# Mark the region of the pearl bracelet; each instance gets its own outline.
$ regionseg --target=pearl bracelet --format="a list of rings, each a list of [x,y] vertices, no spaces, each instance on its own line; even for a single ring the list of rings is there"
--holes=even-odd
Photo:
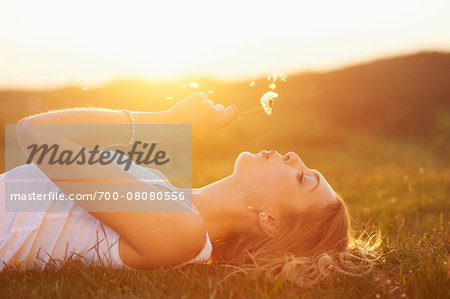
[[[130,118],[132,127],[130,139],[129,140],[127,146],[129,146],[134,142],[136,130],[136,124],[135,119],[132,113],[132,112],[127,109],[122,110],[127,113],[129,118]]]

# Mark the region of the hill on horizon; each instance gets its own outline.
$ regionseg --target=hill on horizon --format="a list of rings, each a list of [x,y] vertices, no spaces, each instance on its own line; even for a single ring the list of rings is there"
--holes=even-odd
[[[287,82],[280,82],[276,90],[280,95],[279,103],[299,108],[304,105],[314,104],[314,108],[337,124],[347,126],[362,126],[372,130],[393,130],[398,133],[425,133],[434,127],[436,109],[448,110],[450,103],[450,53],[422,52],[416,54],[382,59],[327,72],[301,73],[289,75]],[[117,81],[102,87],[85,91],[78,87],[67,87],[59,89],[39,90],[8,90],[0,91],[0,100],[4,109],[0,116],[2,121],[12,121],[11,112],[5,113],[12,106],[17,108],[13,116],[21,117],[30,114],[43,112],[47,109],[58,109],[84,105],[121,108],[120,104],[147,110],[150,102],[155,109],[165,109],[178,100],[194,92],[211,90],[215,91],[210,97],[219,102],[235,103],[245,109],[251,100],[253,107],[260,94],[267,90],[268,82],[263,79],[256,80],[255,87],[249,88],[249,81],[233,82],[223,82],[205,78],[197,80],[200,84],[199,88],[181,88],[181,84],[188,84],[191,80],[156,83],[134,80]],[[165,100],[167,96],[174,97],[172,101]]]
[[[287,82],[280,82],[275,90],[279,95],[272,116],[265,115],[261,110],[246,114],[243,120],[228,129],[218,137],[208,139],[218,147],[221,139],[225,137],[235,141],[250,140],[255,144],[286,143],[287,136],[292,136],[304,143],[329,141],[343,136],[360,132],[375,138],[394,138],[413,137],[428,138],[439,136],[446,145],[450,128],[450,53],[430,52],[422,52],[411,55],[392,57],[321,73],[310,73],[288,74]],[[250,81],[232,82],[222,82],[204,78],[197,80],[199,88],[181,88],[181,84],[188,84],[190,80],[173,82],[157,83],[133,80],[116,82],[96,89],[82,90],[79,86],[45,90],[0,90],[0,118],[3,124],[14,124],[22,117],[51,110],[75,107],[98,107],[147,111],[154,111],[169,108],[178,100],[198,91],[214,91],[209,97],[216,103],[239,105],[242,112],[259,106],[259,99],[264,92],[268,91],[268,81],[264,78],[257,80],[254,87],[249,86]],[[264,128],[263,134],[255,136],[254,131]],[[0,135],[2,145],[4,143],[3,129]]]

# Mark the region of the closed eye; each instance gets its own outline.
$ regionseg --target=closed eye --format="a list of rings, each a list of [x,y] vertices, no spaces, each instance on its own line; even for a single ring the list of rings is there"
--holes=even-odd
[[[298,173],[297,172],[297,177],[296,177],[300,185],[301,184],[303,183],[304,172],[300,173],[302,174]]]
[[[314,176],[316,180],[316,185],[310,190],[308,191],[310,192],[314,191],[319,186],[320,182],[320,177],[316,171],[313,171],[312,173]],[[304,172],[300,173],[302,174],[298,173],[297,172],[297,177],[296,175],[297,180],[301,186],[303,184]]]

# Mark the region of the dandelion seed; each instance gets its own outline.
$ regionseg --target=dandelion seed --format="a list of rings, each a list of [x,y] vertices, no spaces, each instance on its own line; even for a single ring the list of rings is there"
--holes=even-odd
[[[89,89],[86,87],[80,88],[84,91],[87,91]]]
[[[253,81],[248,85],[251,87],[253,87],[255,85],[255,81]]]
[[[186,84],[184,84],[179,87],[183,88],[186,88]]]
[[[213,94],[213,90],[210,90],[206,93],[210,94]]]
[[[189,85],[189,87],[194,88],[198,88],[199,87],[199,83],[197,82],[190,82]]]
[[[271,81],[272,79],[272,75],[270,74],[267,78],[268,81]]]
[[[286,74],[282,73],[281,73],[279,77],[280,77],[281,81],[286,82],[287,76]]]
[[[168,96],[167,95],[166,100],[172,100],[174,98],[172,96]]]
[[[270,83],[268,87],[273,90],[276,88],[276,84],[275,83],[271,83],[271,85]]]
[[[273,107],[275,100],[278,96],[278,94],[277,93],[272,91],[268,91],[261,97],[260,102],[264,110],[267,115],[271,115],[272,113]]]
[[[275,71],[272,75],[273,78],[272,81],[275,82],[277,81],[278,75]]]
[[[198,80],[202,78],[203,77],[200,73],[196,78]]]

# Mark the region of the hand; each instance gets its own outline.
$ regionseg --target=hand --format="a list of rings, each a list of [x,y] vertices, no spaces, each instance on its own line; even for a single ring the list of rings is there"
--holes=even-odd
[[[193,136],[204,136],[216,130],[224,127],[230,124],[234,120],[242,119],[237,114],[239,110],[237,106],[231,105],[225,109],[223,105],[219,104],[214,105],[214,104],[211,100],[207,99],[208,95],[205,93],[202,92],[193,94],[177,103],[168,110],[172,122],[177,123],[192,124],[192,128]]]

